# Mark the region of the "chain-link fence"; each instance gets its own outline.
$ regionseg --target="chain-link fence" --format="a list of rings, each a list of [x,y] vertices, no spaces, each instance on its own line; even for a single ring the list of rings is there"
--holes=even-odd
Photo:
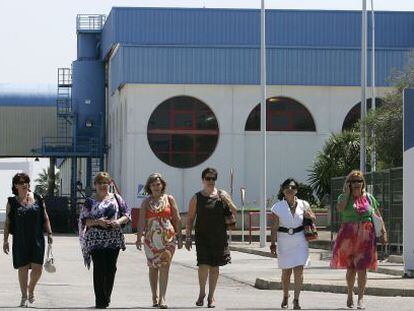
[[[365,176],[367,183],[367,188],[368,192],[372,193],[379,202],[381,210],[388,233],[390,250],[393,252],[400,253],[402,252],[403,218],[402,220],[403,204],[403,169],[399,167],[371,173],[367,173]],[[338,196],[342,193],[344,183],[346,176],[339,177],[331,178],[331,202],[332,212],[331,227],[333,232],[338,232],[340,224],[340,217],[335,208],[337,203]]]

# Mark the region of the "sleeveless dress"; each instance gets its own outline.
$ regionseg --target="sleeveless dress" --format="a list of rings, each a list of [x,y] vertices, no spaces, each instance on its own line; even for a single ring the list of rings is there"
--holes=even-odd
[[[8,201],[10,205],[10,218],[13,237],[12,251],[13,261],[13,265],[15,269],[34,263],[42,265],[44,258],[45,242],[43,230],[44,220],[44,215],[43,198],[36,194],[34,196],[35,200],[33,204],[24,206],[19,203],[16,197],[9,197]]]
[[[208,197],[203,195],[200,190],[196,195],[197,199],[195,233],[195,239],[197,258],[197,265],[223,266],[231,262],[230,252],[229,250],[227,238],[227,228],[225,223],[226,205],[218,196],[214,197]]]
[[[147,266],[154,268],[158,268],[169,263],[175,251],[175,230],[171,222],[172,216],[172,210],[169,198],[168,196],[163,196],[163,206],[159,209],[155,209],[152,205],[148,203],[145,217],[146,223],[144,242],[144,249],[147,259]]]
[[[289,235],[289,233],[277,231],[277,249],[278,267],[281,269],[286,269],[293,268],[297,266],[308,266],[310,262],[309,259],[309,253],[308,242],[305,237],[303,229],[302,231]],[[279,217],[279,226],[287,228],[296,228],[302,226],[303,222],[303,213],[309,208],[309,204],[303,200],[297,199],[297,205],[294,216],[290,211],[289,206],[286,200],[282,200],[273,205],[271,209],[272,212]]]

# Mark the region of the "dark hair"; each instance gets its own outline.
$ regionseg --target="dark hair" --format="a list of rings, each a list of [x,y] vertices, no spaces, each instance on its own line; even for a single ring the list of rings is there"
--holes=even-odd
[[[208,167],[202,171],[202,175],[201,176],[203,180],[207,174],[212,174],[217,180],[218,175],[217,170],[213,168]]]
[[[299,188],[299,184],[298,181],[291,177],[288,177],[280,186],[280,187],[278,195],[278,199],[281,200],[284,198],[283,190],[292,182],[294,182],[297,188]]]
[[[12,193],[17,196],[18,195],[18,191],[16,187],[15,186],[18,182],[22,180],[27,183],[30,184],[30,177],[25,173],[16,173],[12,179]]]
[[[146,192],[151,195],[152,193],[150,187],[150,185],[154,182],[158,180],[160,181],[163,187],[162,189],[162,193],[164,193],[166,188],[167,184],[165,180],[160,173],[153,173],[148,177],[144,188],[145,192]]]

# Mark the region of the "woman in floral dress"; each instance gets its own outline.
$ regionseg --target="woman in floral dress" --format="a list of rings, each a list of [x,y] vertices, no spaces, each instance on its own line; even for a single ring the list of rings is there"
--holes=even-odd
[[[144,239],[144,248],[149,269],[149,278],[152,295],[152,300],[153,306],[163,309],[167,308],[165,300],[170,264],[175,251],[175,238],[177,235],[178,247],[182,248],[181,237],[181,227],[179,211],[175,200],[173,196],[165,193],[166,183],[162,176],[158,173],[154,173],[149,176],[145,186],[145,191],[150,195],[141,205],[136,245],[140,251],[142,248],[142,235],[145,234]],[[159,284],[159,296],[157,289]]]

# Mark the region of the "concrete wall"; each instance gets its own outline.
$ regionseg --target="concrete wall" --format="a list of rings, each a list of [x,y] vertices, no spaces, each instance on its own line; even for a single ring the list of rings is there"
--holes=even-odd
[[[208,166],[216,167],[219,173],[218,186],[229,190],[229,169],[234,168],[234,199],[239,205],[239,188],[246,186],[246,203],[259,200],[261,139],[259,132],[244,132],[245,123],[250,112],[260,101],[260,86],[198,85],[146,85],[128,84],[119,89],[109,98],[108,109],[108,139],[110,147],[108,155],[109,171],[116,179],[126,199],[131,206],[136,205],[136,192],[137,184],[144,184],[149,174],[156,171],[161,172],[168,182],[168,191],[174,195],[182,211],[187,210],[189,201],[192,195],[201,188],[201,171]],[[281,182],[290,175],[302,182],[306,182],[307,172],[315,156],[331,133],[340,131],[344,120],[348,112],[360,99],[360,89],[355,87],[269,86],[267,90],[268,97],[277,96],[289,97],[303,104],[313,116],[317,132],[268,132],[267,147],[268,170],[267,185],[269,197],[277,191]],[[216,151],[203,163],[190,169],[180,169],[171,167],[159,160],[150,149],[147,138],[147,123],[153,110],[166,99],[179,95],[187,95],[195,97],[209,106],[217,117],[220,133]],[[378,96],[383,95],[386,89],[378,88]]]

